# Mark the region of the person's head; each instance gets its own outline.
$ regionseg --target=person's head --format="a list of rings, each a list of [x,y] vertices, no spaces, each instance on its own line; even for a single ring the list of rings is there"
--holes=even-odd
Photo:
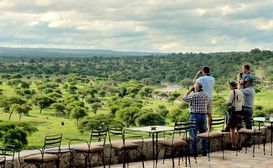
[[[210,73],[210,68],[206,66],[204,67],[203,67],[202,71],[203,73],[202,74],[206,75]]]
[[[247,87],[254,85],[253,84],[253,78],[249,77],[247,77],[244,81],[244,86]]]
[[[201,82],[196,82],[194,85],[195,91],[197,91],[202,90],[203,86]]]
[[[246,64],[245,64],[242,66],[242,70],[244,74],[246,74],[250,72],[250,65]]]
[[[237,83],[234,81],[230,81],[229,84],[230,90],[238,89],[237,88]]]

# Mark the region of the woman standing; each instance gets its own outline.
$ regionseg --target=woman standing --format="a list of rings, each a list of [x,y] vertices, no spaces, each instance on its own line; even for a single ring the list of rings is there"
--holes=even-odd
[[[242,110],[242,107],[244,100],[243,94],[241,90],[237,89],[237,83],[233,81],[230,81],[229,84],[230,91],[228,96],[228,100],[226,103],[228,107],[229,115],[228,123],[230,127],[230,132],[232,147],[231,149],[233,150],[237,150],[238,148],[237,139],[236,135],[235,130],[236,129],[238,124],[237,121],[237,117],[235,116],[239,115]]]

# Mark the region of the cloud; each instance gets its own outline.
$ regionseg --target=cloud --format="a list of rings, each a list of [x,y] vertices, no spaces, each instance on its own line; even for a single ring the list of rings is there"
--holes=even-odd
[[[273,0],[269,0],[262,3],[255,0],[244,1],[240,0],[221,1],[217,0],[194,1],[186,0],[182,1],[174,0],[167,1],[163,0],[150,0],[142,1],[120,0],[101,0],[97,1],[81,0],[80,2],[75,0],[35,0],[31,2],[26,0],[2,0],[0,3],[0,31],[6,33],[1,33],[0,38],[0,44],[3,46],[45,47],[68,48],[82,48],[142,51],[181,52],[201,52],[224,51],[245,51],[253,48],[272,49],[273,43],[272,39],[273,33],[273,9],[272,11]]]

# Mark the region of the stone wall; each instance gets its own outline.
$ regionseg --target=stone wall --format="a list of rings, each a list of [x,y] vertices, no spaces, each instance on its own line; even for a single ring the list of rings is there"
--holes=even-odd
[[[143,152],[146,158],[146,160],[152,160],[152,153],[153,155],[152,148],[152,143],[151,139],[145,139],[144,141]],[[61,156],[60,161],[60,168],[69,168],[70,166],[70,153],[65,153]],[[80,168],[84,167],[85,160],[84,159],[83,155],[76,155],[72,163],[73,163],[71,167]],[[108,142],[105,147],[104,155],[105,163],[109,165],[110,147],[109,143]],[[118,154],[114,156],[113,155],[112,164],[122,163],[123,158],[122,154]],[[229,133],[224,133],[224,148],[226,149],[231,145],[230,142],[230,138]],[[133,152],[131,153],[130,154],[130,162],[138,161],[142,160],[141,159],[138,154],[139,153]],[[211,151],[221,150],[221,144],[219,143],[213,142],[211,147]],[[102,163],[101,159],[96,156],[95,155],[92,159],[92,163],[96,166],[98,165],[102,165]],[[24,156],[35,153],[33,152],[35,151],[24,151],[20,153],[20,159],[23,160]],[[161,149],[157,158],[162,159],[164,155],[164,149]],[[19,168],[18,156],[15,164],[15,168]],[[270,142],[270,132],[267,137],[267,142]],[[200,143],[198,143],[198,149],[199,153],[201,152],[200,147]],[[27,166],[24,168],[31,168],[36,166],[31,165],[33,166]],[[133,140],[133,142],[140,143],[139,140]],[[65,146],[62,146],[63,149],[67,149],[69,147]],[[167,152],[168,156],[169,158],[170,156],[170,152]],[[51,165],[50,165],[47,167],[55,167]],[[11,168],[11,165],[6,166]],[[95,143],[99,145],[101,144],[99,143]],[[83,144],[78,144],[81,145]],[[141,162],[140,165],[141,167]]]

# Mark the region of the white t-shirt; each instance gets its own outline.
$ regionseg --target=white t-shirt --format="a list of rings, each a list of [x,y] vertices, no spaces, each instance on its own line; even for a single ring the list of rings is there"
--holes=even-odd
[[[202,76],[195,81],[200,82],[201,82],[203,86],[203,91],[208,93],[208,97],[209,99],[213,99],[213,95],[212,94],[213,88],[215,81],[214,77],[210,76]]]

